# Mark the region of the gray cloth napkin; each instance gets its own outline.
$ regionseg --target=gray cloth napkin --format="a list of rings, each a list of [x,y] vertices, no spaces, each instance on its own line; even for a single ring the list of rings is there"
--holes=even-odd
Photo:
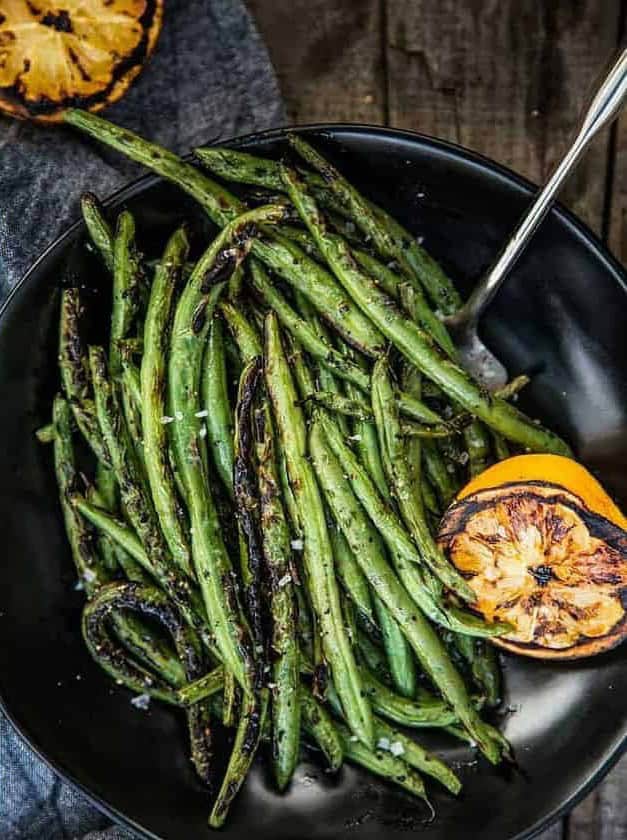
[[[108,110],[106,116],[181,153],[200,143],[279,125],[285,120],[278,87],[265,48],[240,0],[168,0],[162,34],[152,61],[123,100]],[[78,216],[78,195],[88,187],[103,197],[140,172],[140,168],[64,127],[49,128],[0,119],[0,302],[49,242]],[[0,839],[5,840],[129,840],[131,834],[114,826],[75,791],[64,784],[27,748],[0,712]]]

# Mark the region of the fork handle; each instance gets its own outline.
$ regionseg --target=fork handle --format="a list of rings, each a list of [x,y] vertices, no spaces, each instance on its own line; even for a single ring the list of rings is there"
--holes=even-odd
[[[589,106],[580,119],[577,133],[570,147],[545,185],[539,193],[491,268],[474,290],[465,304],[451,319],[457,323],[476,326],[480,317],[500,287],[503,281],[518,259],[530,239],[550,208],[558,192],[596,134],[618,116],[627,95],[627,49],[623,49],[619,56],[603,79]]]

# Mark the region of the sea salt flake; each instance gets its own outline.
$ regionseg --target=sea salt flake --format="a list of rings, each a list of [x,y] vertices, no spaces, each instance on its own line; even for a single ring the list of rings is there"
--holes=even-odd
[[[390,740],[386,737],[380,737],[377,742],[377,748],[388,751],[390,750]]]
[[[285,587],[288,584],[292,581],[292,578],[290,573],[286,573],[278,582],[278,587],[281,588]]]
[[[390,748],[390,752],[395,756],[399,756],[404,754],[405,750],[402,743],[400,741],[396,741],[391,743]]]
[[[291,541],[291,548],[295,551],[303,551],[304,547],[304,543],[302,539],[296,539]]]
[[[140,710],[145,711],[150,707],[151,698],[149,694],[144,693],[140,695],[136,696],[131,699],[131,705]]]
[[[175,412],[175,418],[177,421],[181,421],[183,418],[183,412],[179,410]]]
[[[199,418],[203,418],[208,417],[209,412],[205,409],[199,411],[195,413],[195,417]]]
[[[348,440],[351,441],[358,442],[362,440],[362,436],[359,434],[356,434],[348,436]]]
[[[174,421],[174,417],[173,417],[166,415],[162,416],[160,422],[165,425],[173,422]]]

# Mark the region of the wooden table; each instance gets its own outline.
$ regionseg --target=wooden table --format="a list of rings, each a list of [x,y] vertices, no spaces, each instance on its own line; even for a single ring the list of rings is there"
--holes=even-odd
[[[501,162],[537,182],[544,179],[567,142],[589,86],[608,55],[627,35],[627,0],[248,0],[276,66],[291,123],[350,121],[409,128],[459,143]],[[562,199],[608,242],[616,257],[627,263],[627,119],[597,140],[573,178]],[[573,813],[542,835],[543,840],[627,840],[627,756],[601,785]]]

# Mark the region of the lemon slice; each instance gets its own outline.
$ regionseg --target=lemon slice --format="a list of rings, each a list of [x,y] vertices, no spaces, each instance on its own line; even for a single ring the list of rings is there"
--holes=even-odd
[[[477,598],[474,608],[488,620],[507,621],[515,627],[514,631],[493,641],[499,646],[524,655],[540,658],[569,659],[592,655],[614,647],[627,635],[627,533],[620,525],[590,508],[582,498],[563,486],[539,480],[525,480],[462,493],[446,513],[440,529],[439,542],[452,562],[466,577]]]
[[[161,29],[163,10],[163,0],[16,0],[3,0],[0,4],[0,109],[13,116],[41,121],[59,121],[66,107],[80,107],[96,111],[117,100],[123,95],[153,52]]]

